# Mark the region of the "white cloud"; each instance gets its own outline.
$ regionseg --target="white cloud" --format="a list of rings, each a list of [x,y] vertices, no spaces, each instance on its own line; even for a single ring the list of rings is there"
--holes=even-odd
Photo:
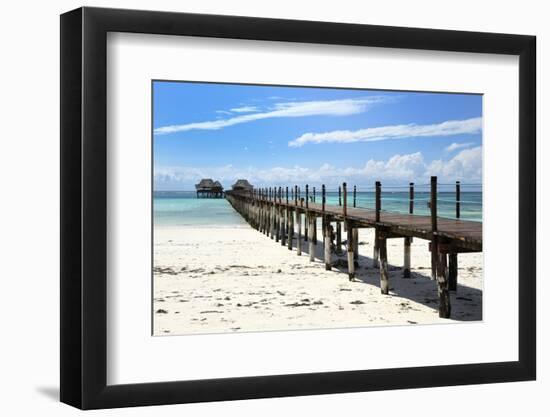
[[[371,106],[375,104],[387,101],[389,98],[374,96],[364,98],[318,101],[276,103],[268,111],[237,116],[227,119],[206,121],[159,127],[153,131],[157,135],[194,130],[215,130],[243,123],[272,118],[298,117],[315,116],[343,116],[357,114],[365,111]]]
[[[466,142],[468,143],[453,143],[445,148],[445,151],[449,153],[453,151],[458,149],[467,148],[473,145],[475,143],[471,142]]]
[[[230,112],[239,113],[245,113],[258,112],[259,110],[259,108],[255,106],[241,106],[243,107],[232,108],[231,107]]]
[[[326,184],[329,188],[333,188],[345,181],[349,184],[360,186],[372,186],[376,180],[382,181],[383,185],[404,185],[411,181],[428,183],[430,175],[438,175],[438,182],[451,182],[458,181],[480,183],[482,176],[482,156],[481,147],[471,149],[463,150],[450,160],[435,160],[430,163],[426,163],[421,152],[409,154],[397,154],[385,161],[371,159],[362,166],[354,167],[338,167],[325,163],[317,167],[303,167],[299,166],[260,168],[251,166],[240,168],[230,165],[218,167],[195,168],[191,167],[171,167],[155,169],[155,186],[159,189],[193,189],[193,185],[203,178],[214,178],[220,180],[224,186],[228,187],[238,178],[246,178],[256,186],[283,186],[308,183],[312,185]]]
[[[458,180],[476,183],[481,183],[482,177],[482,147],[479,146],[474,148],[461,151],[449,161],[437,160],[432,161],[427,168],[427,175],[434,175],[438,176],[438,181],[443,182],[448,182]]]
[[[289,142],[289,146],[294,147],[300,147],[308,143],[320,144],[321,143],[338,143],[369,142],[396,139],[400,139],[416,137],[445,136],[449,136],[463,134],[472,134],[481,132],[482,122],[482,118],[473,118],[464,120],[452,120],[443,122],[438,124],[422,125],[412,124],[396,125],[368,128],[353,131],[347,130],[341,130],[322,133],[307,133]]]

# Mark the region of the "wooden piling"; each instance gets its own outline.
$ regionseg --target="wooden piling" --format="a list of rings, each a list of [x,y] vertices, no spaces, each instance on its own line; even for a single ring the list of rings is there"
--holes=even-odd
[[[412,237],[404,237],[404,261],[403,274],[403,278],[410,278],[411,274],[411,249]],[[413,214],[414,210],[414,183],[410,182],[409,185],[409,214]]]
[[[354,233],[355,229],[349,221],[346,225],[347,235],[347,251],[348,273],[348,277],[351,282],[355,278],[355,269],[354,248],[354,244],[355,240],[354,237]]]
[[[304,241],[307,242],[309,238],[309,234],[308,230],[309,226],[309,215],[308,217],[309,209],[308,211],[309,205],[309,188],[308,184],[306,184],[305,189],[305,206],[306,208],[304,222]]]
[[[410,272],[411,266],[411,237],[405,237],[404,240],[404,259],[403,278],[410,278],[411,274],[411,270]]]
[[[372,267],[374,268],[378,268],[379,266],[379,236],[378,227],[375,227],[375,233],[373,249]]]
[[[330,227],[330,221],[327,219],[325,219],[324,226],[325,230],[324,231],[324,252],[325,270],[331,270],[332,266],[331,251],[332,241]]]
[[[379,243],[380,267],[380,288],[382,294],[389,294],[389,280],[388,271],[387,248],[387,239],[385,233],[379,233],[378,236]]]
[[[450,291],[457,291],[457,281],[458,275],[457,277],[458,264],[457,253],[448,253],[448,287]]]
[[[439,301],[439,317],[444,318],[450,318],[451,310],[449,288],[447,265],[447,255],[441,251],[437,250],[436,265]],[[435,251],[432,245],[432,253]]]
[[[458,256],[456,252],[450,252],[448,255],[448,285],[450,291],[457,291],[458,269]],[[456,197],[456,208],[455,206],[456,214],[456,218],[459,219],[461,214],[461,192],[460,181],[456,181],[455,187]]]
[[[292,250],[293,243],[294,229],[294,213],[292,209],[289,209],[288,214],[289,218],[288,223],[288,242],[287,242],[289,251],[290,250]]]
[[[354,184],[353,195],[353,206],[355,209],[356,205],[356,187]]]
[[[307,220],[309,223],[308,234],[309,232],[309,249],[308,247],[309,253],[309,261],[312,262],[315,260],[315,248],[313,238],[313,231],[315,228],[314,223],[315,219],[314,215],[308,213]]]
[[[297,250],[297,255],[301,257],[302,247],[302,233],[301,229],[302,219],[302,215],[301,210],[296,210],[296,214],[297,232],[297,246],[296,244]],[[301,199],[301,204],[303,204],[303,199]]]
[[[432,175],[430,183],[431,188],[430,197],[431,228],[432,236],[431,242],[432,246],[431,253],[431,277],[434,281],[437,277],[437,264],[438,252],[437,248],[438,244],[437,227],[437,177]]]

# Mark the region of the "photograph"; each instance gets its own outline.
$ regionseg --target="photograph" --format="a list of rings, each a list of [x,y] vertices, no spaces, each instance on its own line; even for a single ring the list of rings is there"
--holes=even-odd
[[[152,266],[152,334],[156,336],[349,328],[354,327],[469,323],[483,321],[483,98],[481,94],[320,87],[240,84],[175,80],[152,80]]]

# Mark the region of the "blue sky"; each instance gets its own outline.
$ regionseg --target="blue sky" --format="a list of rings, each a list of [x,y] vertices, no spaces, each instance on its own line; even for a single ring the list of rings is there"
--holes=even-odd
[[[377,180],[393,185],[424,181],[431,175],[438,175],[439,181],[481,183],[482,95],[403,92],[339,89],[154,81],[153,87],[154,186],[156,190],[191,190],[201,177],[219,179],[226,188],[237,178],[248,178],[255,186],[271,186],[303,184],[335,186],[343,181],[360,186],[370,186]]]

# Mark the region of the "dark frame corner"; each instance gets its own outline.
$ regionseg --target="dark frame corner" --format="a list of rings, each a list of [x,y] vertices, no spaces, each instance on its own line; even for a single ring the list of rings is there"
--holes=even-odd
[[[288,20],[94,8],[81,8],[61,15],[61,311],[61,401],[79,408],[87,409],[335,393],[532,380],[536,378],[536,233],[536,38],[531,36]],[[106,36],[109,31],[295,42],[518,55],[519,59],[519,207],[520,215],[519,248],[520,269],[519,294],[519,361],[509,362],[287,375],[107,386],[106,324],[106,184]]]

